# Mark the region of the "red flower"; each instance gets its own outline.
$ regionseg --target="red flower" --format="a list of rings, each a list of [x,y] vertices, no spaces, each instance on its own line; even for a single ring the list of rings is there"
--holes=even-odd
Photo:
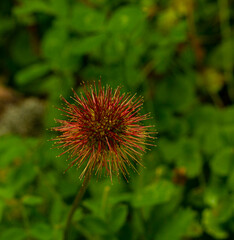
[[[135,98],[135,95],[125,94],[121,95],[119,86],[114,92],[109,85],[105,88],[101,86],[100,80],[97,89],[95,83],[88,88],[84,86],[85,97],[81,94],[80,98],[74,91],[74,104],[70,103],[62,97],[62,99],[65,103],[65,107],[60,110],[66,113],[68,120],[55,120],[62,125],[52,129],[61,133],[56,139],[58,146],[66,150],[61,155],[67,152],[70,154],[69,160],[72,159],[69,165],[68,169],[75,164],[77,167],[84,166],[80,178],[87,174],[91,174],[94,171],[100,174],[104,169],[112,180],[112,175],[122,173],[126,179],[128,172],[127,165],[135,168],[133,162],[141,164],[141,157],[145,150],[147,145],[154,145],[149,142],[154,138],[152,135],[155,131],[150,131],[151,126],[143,126],[141,122],[149,118],[149,114],[142,115],[138,114],[144,101],[141,97]]]

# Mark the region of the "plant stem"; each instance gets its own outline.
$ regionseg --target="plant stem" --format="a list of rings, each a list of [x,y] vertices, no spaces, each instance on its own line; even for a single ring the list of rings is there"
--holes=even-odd
[[[63,239],[65,240],[69,240],[69,235],[70,227],[72,219],[73,216],[78,206],[82,199],[90,181],[91,175],[92,174],[88,174],[85,178],[79,191],[78,191],[71,208],[67,218],[66,224],[64,232],[64,236]]]

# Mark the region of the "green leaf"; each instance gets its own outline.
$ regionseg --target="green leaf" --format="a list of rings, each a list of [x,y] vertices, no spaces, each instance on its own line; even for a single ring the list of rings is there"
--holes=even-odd
[[[231,124],[233,127],[234,119],[234,106],[232,105],[230,106],[226,106],[226,107],[222,109],[221,113],[221,117],[222,116],[220,120],[221,122],[224,126],[229,125]]]
[[[12,30],[15,25],[15,23],[13,19],[12,18],[2,17],[1,15],[0,20],[1,23],[0,28],[0,35],[4,34],[9,31]]]
[[[226,69],[226,66],[228,66],[232,65],[232,52],[234,43],[233,38],[225,38],[221,43],[216,45],[214,49],[215,50],[212,50],[210,55],[209,56],[208,61],[209,59],[209,65],[213,66],[218,69]],[[222,62],[221,60],[222,58]]]
[[[190,76],[190,75],[186,77],[182,75],[178,74],[171,78],[167,79],[164,81],[160,82],[157,86],[157,91],[158,93],[156,97],[156,100],[165,106],[168,107],[174,111],[184,111],[190,107],[195,101],[195,96],[194,87],[195,81],[194,76]],[[161,58],[160,61],[162,61]],[[166,98],[164,97],[167,96]]]
[[[226,148],[222,150],[215,155],[210,164],[211,164],[211,167],[214,172],[215,173],[221,176],[225,176],[228,175],[232,168],[234,159],[234,153],[233,148]]]
[[[22,4],[21,4],[14,8],[14,14],[20,18],[21,17],[25,15],[30,14],[37,12],[47,13],[48,14],[52,14],[54,13],[53,8],[52,9],[49,3],[48,2],[50,1],[34,0],[33,2],[31,1],[22,1]]]
[[[0,167],[4,167],[8,166],[13,163],[15,159],[17,159],[25,157],[25,155],[34,149],[38,142],[38,139],[34,138],[21,139],[20,137],[12,135],[8,135],[4,136],[1,136],[0,147],[0,152],[1,156]]]
[[[7,165],[12,163],[16,158],[24,155],[27,150],[27,149],[19,137],[15,136],[3,136],[0,143],[0,151],[1,157],[0,166],[3,167],[7,166]]]
[[[25,195],[22,199],[23,204],[27,205],[32,206],[40,205],[43,201],[43,199],[41,197],[37,196],[29,195]]]
[[[131,201],[133,206],[135,207],[139,207],[155,205],[159,204],[164,203],[170,200],[175,190],[175,186],[170,182],[165,180],[161,180],[159,181],[147,186],[133,196]]]
[[[181,150],[179,155],[177,159],[177,165],[180,167],[185,167],[188,176],[190,177],[194,177],[198,175],[199,175],[202,165],[202,160],[201,156],[199,152],[198,143],[197,145],[196,139],[189,139],[185,138],[180,141],[180,148]]]
[[[227,145],[231,147],[233,146],[234,138],[234,127],[233,123],[231,124],[227,124],[220,129],[220,133],[223,138],[223,139],[226,144],[224,145]]]
[[[103,41],[104,41],[106,36],[103,34],[99,34],[101,35],[97,35],[85,37],[81,39],[76,40],[78,39],[71,40],[69,46],[68,51],[69,51],[71,55],[81,55],[90,53],[102,45]]]
[[[203,233],[203,228],[200,222],[201,221],[195,220],[194,220],[189,227],[187,232],[186,235],[187,237],[196,238],[201,237]]]
[[[224,144],[224,142],[221,136],[221,134],[220,127],[217,125],[211,123],[206,125],[205,125],[199,129],[201,136],[201,146],[205,153],[209,154],[210,155],[216,154],[223,148]]]
[[[47,74],[48,74],[50,70],[50,66],[46,63],[38,63],[34,64],[25,69],[21,70],[16,76],[16,83],[19,85],[23,85],[32,83],[34,81],[43,77]]]
[[[205,228],[206,232],[212,236],[216,239],[226,239],[228,237],[228,233],[220,226],[215,217],[215,212],[212,211],[212,209],[205,209],[202,214],[202,221]]]
[[[25,162],[17,168],[13,175],[11,184],[13,184],[14,189],[17,193],[18,192],[22,191],[26,184],[31,184],[31,183],[35,178],[37,174],[36,168],[34,164],[35,163],[29,162]]]
[[[106,223],[103,220],[96,217],[94,217],[90,215],[85,217],[84,218],[81,224],[82,224],[85,229],[87,229],[88,232],[92,234],[103,235],[107,234],[108,232],[108,227]]]
[[[53,60],[53,63],[59,61],[59,59],[63,59],[64,57],[64,50],[68,40],[68,33],[66,29],[64,27],[54,26],[47,31],[43,39],[42,40],[42,52],[44,56],[45,57],[50,60]]]
[[[71,26],[74,30],[75,29],[80,32],[97,32],[103,29],[104,28],[104,24],[105,16],[100,10],[100,12],[96,10],[85,6],[80,4],[75,4],[77,5],[73,6],[71,17],[71,22],[70,20]]]
[[[159,151],[161,151],[166,161],[170,162],[175,161],[173,160],[180,158],[178,157],[181,152],[181,148],[180,147],[179,142],[171,141],[165,138],[160,138],[158,142],[158,146]]]
[[[152,53],[153,56],[155,69],[160,73],[164,73],[168,69],[172,62],[172,57],[175,51],[175,46],[173,45],[168,45],[170,46],[165,46],[156,48]],[[162,60],[163,58],[163,62]]]
[[[32,48],[31,43],[30,34],[25,34],[24,32],[20,32],[12,39],[11,52],[11,57],[14,62],[19,65],[20,68],[29,66],[39,60],[35,53],[35,49]]]
[[[119,36],[111,35],[113,36],[108,37],[108,41],[106,41],[105,48],[104,47],[105,52],[104,56],[103,56],[106,62],[111,63],[119,63],[123,58],[126,51],[126,42]]]
[[[110,222],[109,228],[110,228],[112,232],[118,232],[122,226],[123,226],[126,219],[128,213],[128,209],[126,205],[121,204],[121,205],[114,206],[111,213],[110,218],[109,220],[108,218],[108,222]]]
[[[63,21],[67,19],[67,14],[69,14],[69,2],[66,0],[50,0],[50,4],[52,9],[53,9],[53,12],[63,20]]]
[[[180,209],[179,211],[167,220],[160,226],[162,227],[158,229],[155,237],[154,240],[170,240],[168,239],[178,240],[182,239],[183,236],[186,236],[187,233],[189,228],[193,222],[194,221],[195,213],[190,209]]]
[[[39,223],[35,223],[32,227],[31,225],[30,231],[30,235],[35,238],[39,240],[49,240],[53,239],[53,230],[50,226],[43,222],[37,222]]]
[[[231,190],[234,190],[234,170],[233,168],[230,172],[230,176],[229,174],[228,178],[229,176],[228,181],[228,185]]]
[[[8,187],[3,186],[5,187],[0,187],[0,197],[3,199],[9,199],[13,198],[14,194],[15,194],[14,191],[13,187],[10,186]]]
[[[177,43],[177,44],[182,42],[185,41],[186,41],[187,35],[188,26],[187,25],[187,21],[186,20],[178,22],[178,24],[176,24],[176,26],[171,29],[170,38],[170,39],[173,43]]]
[[[130,89],[135,89],[141,84],[142,80],[144,77],[141,72],[140,73],[138,69],[132,67],[128,67],[126,73],[126,79],[128,83],[128,85],[132,88]]]
[[[1,199],[0,200],[0,224],[2,221],[2,219],[5,206],[5,202]]]
[[[50,214],[50,221],[54,224],[58,224],[64,220],[65,210],[63,203],[60,199],[55,199],[52,204]]]
[[[135,33],[141,29],[144,19],[144,15],[142,11],[137,7],[133,6],[128,6],[120,8],[116,11],[115,11],[109,22],[109,24],[108,29],[113,33],[119,33],[117,32],[132,34]]]
[[[169,141],[165,139],[163,139],[159,140],[159,145],[165,159],[169,162],[176,162],[177,167],[182,167],[186,169],[186,174],[190,177],[192,178],[196,176],[200,173],[202,165],[202,158],[200,153],[199,152],[199,148],[198,144],[195,139],[186,138],[182,138],[177,141]]]
[[[24,229],[13,227],[15,228],[9,228],[4,231],[4,229],[0,234],[0,236],[1,240],[8,240],[12,239],[17,240],[22,240],[26,239],[27,235],[25,231],[26,230],[22,230]]]
[[[204,193],[204,202],[209,206],[213,207],[218,205],[219,199],[222,194],[222,193],[218,187],[216,186],[210,186],[212,187],[207,187],[205,192]]]
[[[75,221],[80,222],[83,217],[83,214],[82,209],[77,209],[74,214],[73,219]]]

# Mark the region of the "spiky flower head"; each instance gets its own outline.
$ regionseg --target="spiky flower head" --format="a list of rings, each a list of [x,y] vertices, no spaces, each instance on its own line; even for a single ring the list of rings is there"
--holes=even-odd
[[[118,175],[122,173],[126,179],[128,172],[127,166],[135,167],[135,163],[141,164],[141,157],[146,149],[146,145],[154,145],[150,143],[154,138],[153,135],[155,132],[150,130],[152,126],[144,126],[141,122],[149,118],[149,114],[141,115],[139,112],[143,103],[143,97],[136,98],[135,95],[120,93],[120,87],[113,91],[110,86],[102,87],[100,80],[97,87],[95,83],[88,86],[84,85],[84,94],[79,95],[74,91],[74,103],[70,103],[62,97],[65,104],[63,109],[58,109],[66,113],[67,120],[55,120],[61,125],[52,129],[61,133],[55,140],[57,140],[56,144],[64,150],[60,155],[64,154],[68,152],[70,161],[68,169],[75,164],[78,168],[83,166],[83,170],[80,176],[81,180],[84,176],[89,175],[93,172],[98,173],[106,172],[112,180],[112,175]]]

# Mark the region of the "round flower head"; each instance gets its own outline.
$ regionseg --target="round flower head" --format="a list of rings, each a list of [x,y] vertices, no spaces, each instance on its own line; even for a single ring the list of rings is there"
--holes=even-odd
[[[141,122],[149,118],[149,114],[141,115],[139,113],[144,100],[140,97],[136,98],[135,95],[125,94],[120,95],[120,86],[114,92],[109,86],[102,87],[100,80],[97,88],[95,84],[86,87],[84,84],[84,96],[82,93],[79,97],[74,90],[74,104],[70,103],[62,97],[65,104],[64,108],[60,110],[66,113],[68,120],[55,120],[62,125],[52,129],[61,133],[56,139],[58,146],[65,150],[61,155],[68,152],[70,156],[68,160],[70,161],[68,169],[75,164],[78,168],[83,166],[83,170],[79,178],[90,174],[94,171],[98,173],[106,172],[112,180],[112,175],[118,175],[122,173],[126,179],[128,172],[127,167],[130,166],[135,169],[134,162],[142,165],[141,160],[142,153],[144,153],[147,145],[154,145],[149,142],[154,138],[152,135],[155,131],[150,131],[151,126],[143,126]]]

